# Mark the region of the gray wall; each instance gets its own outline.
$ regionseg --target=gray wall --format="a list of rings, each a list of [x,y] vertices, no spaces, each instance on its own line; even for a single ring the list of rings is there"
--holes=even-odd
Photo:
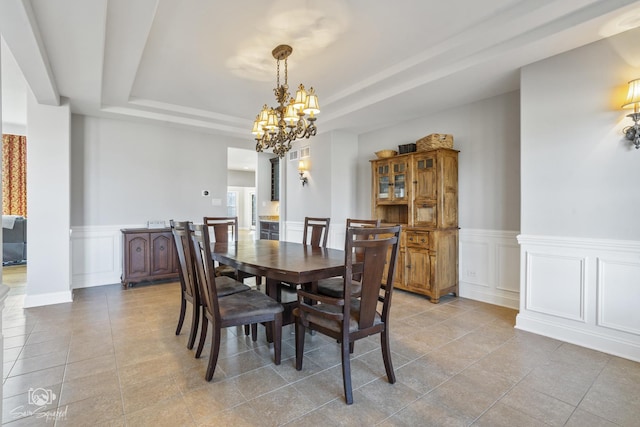
[[[187,219],[196,221],[207,215],[226,215],[227,171],[227,146],[246,147],[247,141],[169,127],[124,121],[72,115],[71,186],[71,226],[130,224],[144,224],[149,220]],[[221,199],[221,206],[213,206],[212,199]],[[210,193],[210,197],[202,197],[201,191],[207,189]]]
[[[252,171],[227,170],[227,186],[244,187],[255,187],[255,178],[256,174]]]
[[[289,161],[287,156],[283,161],[286,186],[286,195],[287,199],[286,210],[286,220],[303,222],[305,216],[318,217],[330,217],[332,203],[334,203],[331,188],[332,179],[331,166],[331,133],[323,133],[308,140],[303,140],[295,143],[293,150],[298,150],[302,147],[310,147],[310,159],[305,159],[309,164],[310,169],[307,173],[309,184],[304,187],[300,184],[298,169],[298,161]]]
[[[640,240],[640,229],[636,216],[640,209],[640,151],[632,149],[622,134],[622,128],[631,124],[631,120],[623,116],[630,111],[619,109],[626,96],[626,81],[640,77],[640,51],[638,44],[640,28],[616,36],[525,67],[521,74],[522,111],[522,234]]]
[[[375,158],[375,152],[382,149],[398,149],[398,145],[414,142],[420,138],[432,133],[449,133],[454,135],[454,149],[459,150],[459,223],[461,228],[519,231],[520,227],[520,177],[519,173],[520,151],[519,141],[520,121],[520,98],[518,90],[425,117],[380,130],[361,135],[359,139],[358,185],[358,216],[369,217],[371,208],[371,168],[368,160]]]

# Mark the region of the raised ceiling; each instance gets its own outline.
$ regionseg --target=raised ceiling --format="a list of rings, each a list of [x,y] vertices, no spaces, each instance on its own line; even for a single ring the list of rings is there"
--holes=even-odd
[[[250,129],[254,117],[265,102],[273,105],[276,65],[270,51],[280,43],[290,44],[294,51],[289,60],[289,84],[293,89],[299,83],[316,88],[322,109],[317,124],[320,132],[337,129],[360,133],[519,88],[519,67],[640,25],[640,1],[615,0],[397,0],[393,2],[364,0],[280,1],[140,0],[1,0],[0,5],[0,27],[2,35],[39,102],[55,104],[59,95],[69,98],[73,112],[88,115],[158,121],[251,140]]]

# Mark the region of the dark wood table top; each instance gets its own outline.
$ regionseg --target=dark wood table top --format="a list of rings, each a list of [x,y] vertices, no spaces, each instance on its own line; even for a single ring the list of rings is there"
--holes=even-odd
[[[212,255],[214,260],[251,274],[264,276],[268,279],[297,284],[307,283],[330,277],[343,275],[345,264],[344,259],[345,255],[343,250],[316,248],[298,243],[266,240],[257,240],[248,242],[230,243],[216,243],[212,245]]]

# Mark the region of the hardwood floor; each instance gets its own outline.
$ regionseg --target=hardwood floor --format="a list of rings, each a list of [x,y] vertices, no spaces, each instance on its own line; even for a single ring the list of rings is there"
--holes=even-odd
[[[5,266],[2,267],[2,283],[10,287],[11,289],[9,295],[21,295],[25,293],[27,281],[27,267],[26,263],[21,265]]]

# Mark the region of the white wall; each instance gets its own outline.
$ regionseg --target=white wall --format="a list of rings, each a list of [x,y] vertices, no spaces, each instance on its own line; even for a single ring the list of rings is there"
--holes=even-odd
[[[28,283],[24,306],[27,307],[71,301],[70,220],[70,129],[71,115],[69,103],[63,99],[59,107],[38,104],[33,94],[29,92],[27,104],[27,151],[28,155],[27,170],[27,202],[29,211],[28,244]]]
[[[631,122],[620,108],[626,93],[626,81],[640,77],[640,28],[524,67],[521,76],[522,118],[522,234],[519,238],[521,245],[521,301],[517,324],[519,328],[640,361],[640,230],[636,218],[640,208],[640,152],[631,148],[620,131]]]
[[[521,87],[523,100],[522,117],[522,233],[529,234],[634,240],[640,240],[640,228],[632,213],[640,211],[640,192],[638,186],[640,175],[640,151],[633,150],[621,132],[622,128],[632,123],[625,115],[630,112],[619,108],[624,99],[627,80],[640,77],[640,63],[629,63],[625,54],[640,55],[637,42],[640,37],[640,30],[627,32],[608,40],[601,41],[523,68]],[[636,39],[630,51],[620,51],[620,42],[627,39]]]

